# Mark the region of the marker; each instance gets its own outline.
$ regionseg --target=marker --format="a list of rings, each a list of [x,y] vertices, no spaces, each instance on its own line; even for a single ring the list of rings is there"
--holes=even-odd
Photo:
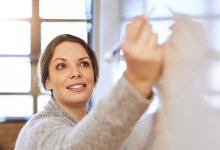
[[[120,53],[120,47],[123,41],[123,39],[119,39],[110,49],[111,50],[109,50],[105,53],[104,58],[107,62],[109,62],[113,61],[116,56]],[[148,18],[148,17],[155,8],[154,6],[149,12],[145,14],[145,17]]]
[[[122,43],[122,40],[118,40],[111,48],[110,50],[105,53],[104,58],[107,62],[109,62],[113,61],[116,56],[120,53],[120,47]]]

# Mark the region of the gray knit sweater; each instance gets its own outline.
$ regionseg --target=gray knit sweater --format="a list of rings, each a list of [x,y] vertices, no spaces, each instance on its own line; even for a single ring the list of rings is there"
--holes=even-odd
[[[79,123],[76,121],[59,106],[58,105],[55,100],[51,99],[45,107],[43,111],[34,115],[25,125],[22,129],[19,135],[15,146],[15,150],[118,150],[123,144],[131,132],[134,126],[137,121],[146,110],[151,102],[148,101],[138,93],[133,88],[127,81],[123,76],[117,83],[109,94],[96,105],[89,114],[82,119]]]

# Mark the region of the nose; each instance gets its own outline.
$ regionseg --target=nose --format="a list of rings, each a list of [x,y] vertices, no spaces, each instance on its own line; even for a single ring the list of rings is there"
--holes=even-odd
[[[70,76],[71,80],[73,78],[78,78],[82,76],[81,72],[79,67],[75,66],[76,67],[72,67],[70,72]]]

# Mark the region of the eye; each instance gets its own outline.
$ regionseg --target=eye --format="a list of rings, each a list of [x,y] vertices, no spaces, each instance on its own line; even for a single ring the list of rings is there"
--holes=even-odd
[[[59,70],[64,69],[66,66],[66,64],[62,63],[58,64],[57,63],[56,69]]]
[[[90,65],[91,64],[87,61],[82,61],[81,63],[80,61],[80,65],[79,63],[80,67],[89,67]]]

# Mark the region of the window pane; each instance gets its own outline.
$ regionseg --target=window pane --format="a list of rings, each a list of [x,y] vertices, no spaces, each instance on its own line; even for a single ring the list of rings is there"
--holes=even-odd
[[[40,0],[39,4],[40,10],[40,16],[41,18],[56,19],[85,19],[85,0]]]
[[[206,0],[187,0],[189,1],[183,0],[177,0],[175,1],[169,1],[171,2],[167,5],[174,11],[177,12],[184,13],[192,15],[202,15],[207,14],[208,11],[210,6],[209,2]]]
[[[152,13],[153,16],[164,17],[169,16],[169,15],[171,12],[172,11],[176,12],[181,13],[192,15],[203,15],[208,13],[210,9],[211,4],[209,0],[179,0],[167,1],[153,0],[149,0],[149,6],[147,6],[151,8],[155,7],[155,9]],[[171,10],[171,11],[169,10],[170,8]]]
[[[25,22],[7,21],[0,21],[0,41],[2,41],[0,45],[0,54],[29,54],[30,52],[30,24],[29,22]]]
[[[32,0],[0,0],[0,18],[30,18],[32,14]]]
[[[57,22],[53,23],[49,22],[50,23],[44,22],[46,23],[42,23],[41,26],[42,31],[41,34],[41,50],[44,50],[47,44],[56,36],[60,34],[62,34],[66,33],[71,34],[77,36],[81,38],[87,42],[87,37],[86,22],[76,22],[72,23],[68,22]]]
[[[121,0],[121,9],[120,7],[121,11],[120,9],[121,12],[122,20],[128,20],[138,15],[140,15],[144,14],[147,8],[147,3],[149,2],[142,0]]]
[[[2,57],[1,59],[0,57],[0,62],[1,70],[2,70],[0,74],[0,84],[1,84],[0,88],[0,92],[28,92],[30,91],[31,83],[31,66],[28,58],[12,58]]]
[[[43,110],[43,107],[47,104],[50,99],[51,96],[47,95],[40,95],[37,100],[37,110],[38,112]]]
[[[28,117],[32,115],[33,113],[33,97],[28,95],[0,95],[0,117]]]

